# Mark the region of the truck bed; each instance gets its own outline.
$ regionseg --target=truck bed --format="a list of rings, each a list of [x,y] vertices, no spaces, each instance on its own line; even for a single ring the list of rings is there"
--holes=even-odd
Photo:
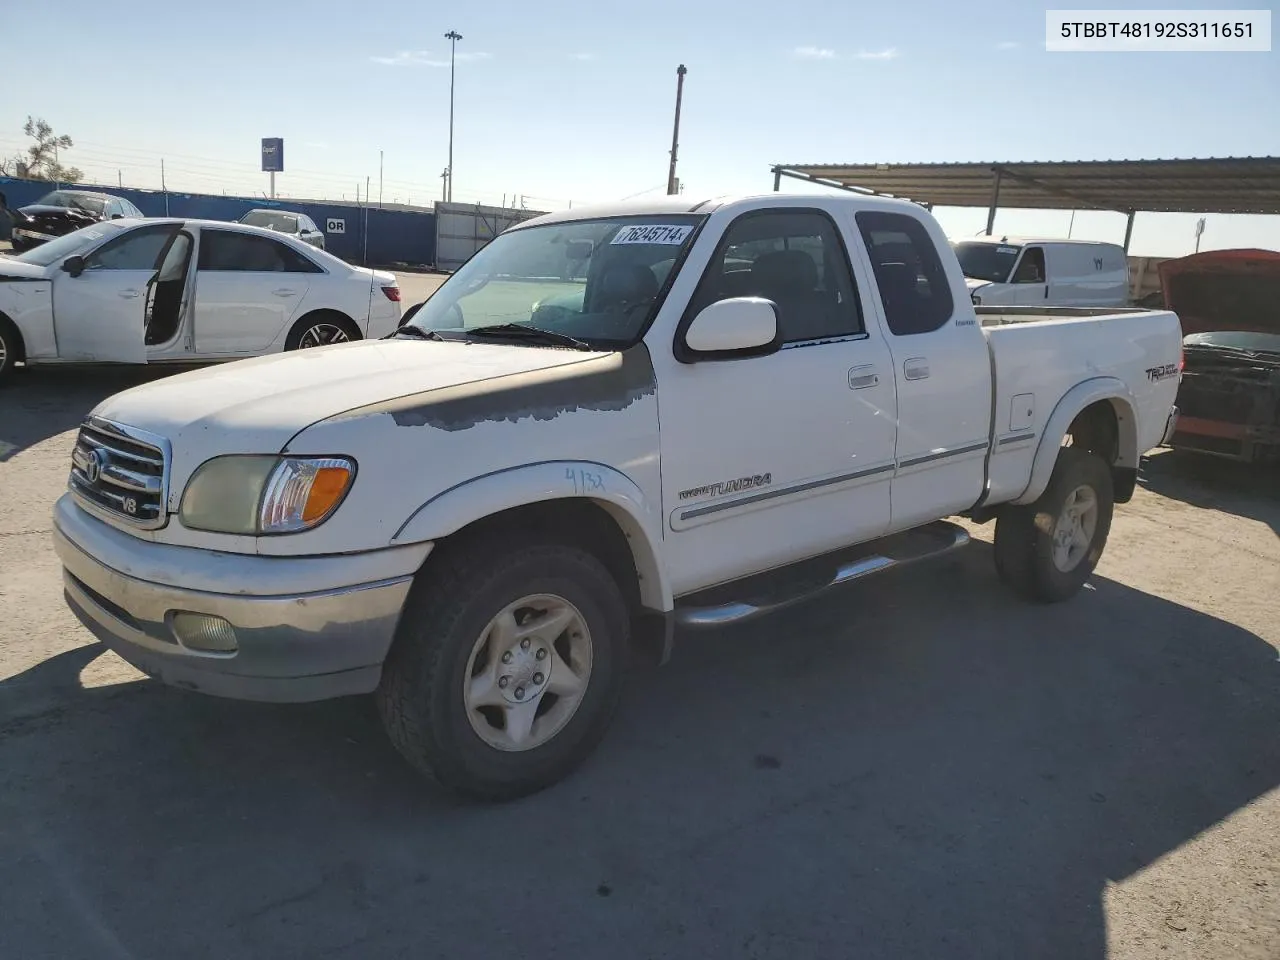
[[[976,309],[990,353],[994,394],[992,433],[995,442],[989,468],[992,503],[1018,497],[1026,483],[1046,423],[1058,401],[1075,386],[1098,378],[1113,377],[1129,385],[1137,423],[1122,423],[1120,428],[1137,431],[1137,449],[1143,452],[1159,444],[1172,398],[1167,387],[1179,374],[1181,328],[1173,312],[1135,308],[1077,308],[993,307]]]

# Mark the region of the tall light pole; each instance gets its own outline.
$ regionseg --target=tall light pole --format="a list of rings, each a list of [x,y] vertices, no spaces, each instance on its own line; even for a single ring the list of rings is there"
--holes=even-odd
[[[452,198],[453,168],[454,101],[456,43],[464,38],[457,31],[451,30],[443,36],[451,41],[450,82],[449,146],[446,187],[447,200],[451,202]]]
[[[684,77],[687,72],[685,65],[679,64],[677,71],[678,80],[672,146],[670,156],[669,174],[667,191],[668,195],[675,195],[678,191],[676,172],[678,141],[683,84]]]

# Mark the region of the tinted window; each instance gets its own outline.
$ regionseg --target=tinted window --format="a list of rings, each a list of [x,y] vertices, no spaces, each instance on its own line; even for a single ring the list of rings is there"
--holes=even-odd
[[[719,300],[736,297],[762,297],[776,303],[783,342],[794,342],[858,334],[864,330],[856,293],[847,258],[832,221],[824,214],[810,211],[767,211],[742,215],[730,225],[696,291],[688,315],[693,317],[704,307]]]
[[[997,244],[969,241],[955,244],[954,249],[965,277],[999,283],[1006,282],[1017,258],[1021,248],[1016,245]]]
[[[856,220],[871,261],[887,323],[892,333],[899,336],[927,333],[941,328],[952,316],[954,305],[944,268],[934,243],[923,223],[908,215],[864,210],[856,215]]]
[[[320,268],[293,250],[270,238],[217,230],[207,230],[202,233],[198,269],[210,271],[287,272],[319,273]]]
[[[86,269],[127,270],[150,270],[155,268],[160,252],[169,238],[178,228],[176,223],[138,228],[108,242],[86,258]]]

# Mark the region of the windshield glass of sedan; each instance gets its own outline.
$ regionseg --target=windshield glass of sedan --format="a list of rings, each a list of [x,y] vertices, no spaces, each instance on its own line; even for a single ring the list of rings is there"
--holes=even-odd
[[[245,224],[261,227],[287,233],[298,233],[298,220],[295,215],[268,211],[256,211],[246,214],[240,221]]]
[[[998,283],[1007,282],[1008,278],[1020,251],[1020,246],[977,242],[960,242],[953,245],[963,273],[968,278]]]
[[[566,335],[596,345],[620,346],[635,341],[648,325],[670,272],[691,241],[701,217],[663,214],[643,217],[573,221],[513,230],[496,238],[476,254],[420,308],[408,325],[443,333],[467,331],[506,324],[518,324]]]
[[[38,204],[83,210],[96,215],[101,215],[105,208],[105,202],[100,198],[85,194],[68,191],[54,191],[37,200]]]
[[[47,266],[63,258],[84,253],[90,248],[109,237],[123,228],[108,222],[87,226],[47,242],[10,258],[39,266]]]

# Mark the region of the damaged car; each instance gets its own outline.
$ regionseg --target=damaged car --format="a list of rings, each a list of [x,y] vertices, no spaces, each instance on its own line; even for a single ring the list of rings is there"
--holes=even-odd
[[[1164,262],[1159,267],[1165,303],[1183,322],[1184,367],[1177,400],[1179,416],[1170,446],[1247,462],[1280,462],[1280,252],[1252,249],[1207,252]]]
[[[17,209],[11,241],[15,253],[20,253],[95,223],[125,218],[140,218],[144,216],[137,207],[124,198],[102,193],[78,190],[59,189],[50,192],[33,203]]]

